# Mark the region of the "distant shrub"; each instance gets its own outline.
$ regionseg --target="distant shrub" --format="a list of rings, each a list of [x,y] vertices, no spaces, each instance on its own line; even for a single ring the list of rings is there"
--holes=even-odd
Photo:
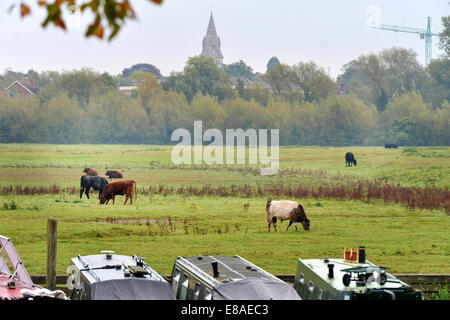
[[[4,202],[3,205],[3,209],[8,210],[15,210],[19,209],[19,207],[15,201],[13,200],[9,201],[11,202]]]
[[[408,147],[403,149],[403,153],[416,153],[418,152],[417,148],[413,147]]]
[[[436,293],[433,293],[432,300],[449,300],[448,287],[446,286],[442,288]]]

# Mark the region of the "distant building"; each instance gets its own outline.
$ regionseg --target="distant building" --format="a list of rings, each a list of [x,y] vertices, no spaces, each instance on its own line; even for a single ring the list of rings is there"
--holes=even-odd
[[[229,77],[232,83],[233,87],[234,87],[239,83],[237,82],[241,81],[244,87],[245,87],[252,84],[252,81],[249,79],[245,77],[239,76],[231,76]]]
[[[2,94],[8,97],[25,97],[30,95],[33,96],[38,92],[39,88],[38,84],[36,80],[30,80],[26,79],[19,81],[15,81],[7,87],[6,88],[2,90]]]
[[[202,46],[202,51],[201,55],[214,58],[217,65],[221,66],[223,63],[223,55],[221,51],[221,43],[220,39],[217,34],[216,30],[213,16],[211,11],[211,14],[206,35],[203,39]]]
[[[340,96],[343,96],[349,93],[350,87],[349,83],[345,83],[342,76],[340,75],[337,76],[336,84],[337,88],[336,89],[336,94]]]
[[[257,84],[261,85],[261,86],[266,88],[272,90],[272,88],[270,84],[264,80],[263,79],[261,74],[256,74],[252,81],[252,84]]]
[[[129,96],[132,95],[133,92],[137,91],[137,86],[120,86],[119,85],[118,90],[125,95]]]
[[[136,80],[127,78],[117,82],[116,85],[117,90],[123,94],[129,96],[130,96],[134,93],[132,92],[137,92],[138,88],[138,84],[137,84]],[[152,74],[156,79],[159,84],[165,79],[163,76],[158,76],[158,77],[153,74]]]

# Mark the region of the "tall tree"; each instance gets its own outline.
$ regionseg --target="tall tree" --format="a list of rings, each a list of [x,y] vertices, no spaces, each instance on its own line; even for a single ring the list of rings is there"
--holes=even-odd
[[[421,95],[417,92],[411,92],[409,93],[395,97],[388,105],[386,109],[381,115],[381,122],[387,135],[388,140],[392,141],[401,145],[430,145],[433,137],[433,133],[432,110],[424,103]]]
[[[139,63],[141,64],[136,64],[128,68],[124,68],[122,71],[122,75],[125,79],[126,78],[130,77],[134,72],[139,71],[146,72],[151,74],[157,78],[161,78],[163,77],[159,69],[153,65],[152,64],[144,63]]]
[[[351,71],[353,74],[357,74],[367,86],[369,88],[371,97],[371,102],[374,103],[379,111],[383,111],[388,103],[388,96],[383,82],[385,75],[385,71],[383,67],[379,57],[373,53],[368,55],[363,55],[352,61],[346,65],[347,69]]]
[[[51,143],[71,143],[75,144],[81,142],[81,136],[80,134],[81,130],[82,112],[78,106],[76,101],[69,99],[67,95],[65,94],[53,98],[42,106],[42,113],[48,115],[45,120],[46,137],[45,141]]]
[[[148,111],[150,110],[149,104],[162,92],[162,87],[153,75],[149,73],[141,71],[135,71],[131,76],[136,82],[138,94],[142,102],[143,107]]]
[[[254,76],[253,69],[249,66],[242,60],[239,61],[228,65],[223,65],[222,67],[225,73],[229,74],[229,75],[237,77],[242,77],[251,80]]]
[[[274,57],[270,58],[267,64],[266,72],[268,72],[270,68],[274,67],[280,64],[281,64],[279,60],[275,55]]]
[[[266,87],[259,83],[255,81],[254,82],[244,88],[243,89],[243,93],[239,96],[242,98],[247,101],[249,101],[253,99],[263,106],[267,106],[267,105],[269,101],[273,96],[272,92]]]
[[[101,75],[89,69],[84,68],[82,70],[70,72],[62,74],[61,79],[57,84],[61,89],[62,91],[67,92],[69,98],[76,98],[80,107],[81,108],[85,108],[89,103],[92,96],[105,94],[115,89],[114,83],[108,75],[106,74]]]
[[[282,97],[292,102],[302,102],[304,98],[304,93],[302,88],[292,81],[293,79],[293,74],[292,70],[290,66],[285,64],[279,64],[273,67],[271,67],[261,78],[269,84],[274,94]]]
[[[432,103],[433,107],[438,108],[445,100],[450,102],[450,58],[440,57],[441,58],[433,59],[428,66],[426,71],[428,76],[421,91],[424,101],[428,103]]]
[[[443,30],[440,34],[439,41],[440,48],[445,51],[444,52],[447,59],[450,59],[450,14],[449,16],[445,16],[441,18],[441,19],[443,26]]]
[[[389,98],[407,93],[413,91],[420,90],[423,84],[425,77],[424,69],[417,60],[417,54],[412,49],[408,49],[396,47],[385,49],[380,52],[379,56],[385,70],[384,84]]]
[[[410,49],[395,47],[383,50],[378,54],[362,55],[344,66],[345,70],[344,78],[352,84],[351,79],[357,80],[357,88],[351,88],[360,98],[365,99],[368,90],[371,97],[369,102],[375,104],[380,112],[383,111],[388,103],[393,97],[417,90],[421,90],[425,82],[425,74],[423,69],[417,59],[417,54]]]
[[[217,66],[213,58],[201,56],[190,57],[182,73],[173,73],[162,82],[163,88],[166,90],[173,90],[184,93],[189,103],[197,93],[200,92],[204,95],[209,95],[217,97],[221,100],[228,98],[232,98],[234,94],[231,83],[224,71]]]
[[[92,99],[89,104],[83,112],[83,141],[90,143],[106,143],[110,144],[125,143],[136,144],[147,143],[149,134],[148,118],[146,113],[138,100],[129,98],[116,91],[112,91],[102,96],[98,96]]]
[[[336,93],[336,85],[333,80],[330,79],[323,69],[318,67],[314,62],[309,62],[307,63],[300,63],[295,65],[291,68],[292,72],[292,81],[295,85],[303,90],[304,94],[305,100],[309,102],[325,99],[328,95]]]

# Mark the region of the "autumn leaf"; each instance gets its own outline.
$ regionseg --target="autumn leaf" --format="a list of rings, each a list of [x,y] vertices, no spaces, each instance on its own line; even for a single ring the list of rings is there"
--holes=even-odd
[[[31,10],[30,10],[29,6],[23,3],[21,3],[20,6],[20,13],[22,18],[29,14],[30,14]]]
[[[101,39],[103,38],[104,28],[100,25],[98,25],[94,30],[93,35],[94,35]]]
[[[60,27],[65,30],[66,30],[66,26],[63,20],[61,18],[59,19],[55,22],[55,26],[56,25]]]

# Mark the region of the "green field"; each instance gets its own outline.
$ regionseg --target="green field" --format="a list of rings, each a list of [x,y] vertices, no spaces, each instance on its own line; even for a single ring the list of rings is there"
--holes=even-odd
[[[270,185],[303,186],[347,186],[362,179],[370,182],[440,190],[447,190],[450,183],[450,148],[442,147],[385,149],[381,147],[328,148],[324,147],[285,147],[280,149],[280,174],[275,176],[260,176],[255,167],[243,166],[191,166],[176,167],[170,162],[171,146],[127,145],[51,145],[8,144],[0,146],[0,187],[10,186],[35,187],[56,185],[62,188],[74,188],[75,192],[62,191],[52,194],[0,194],[0,234],[11,238],[30,274],[45,274],[46,262],[46,223],[48,218],[58,218],[58,274],[64,274],[72,257],[97,253],[102,250],[113,250],[117,253],[143,256],[150,265],[162,274],[170,274],[174,260],[179,256],[210,254],[240,255],[272,273],[295,273],[297,258],[341,257],[343,247],[366,245],[368,259],[376,264],[390,266],[393,273],[450,273],[450,227],[448,210],[410,209],[403,204],[375,199],[369,201],[313,197],[294,199],[302,203],[311,222],[311,232],[293,229],[286,233],[287,222],[281,224],[279,233],[267,232],[265,206],[268,198],[281,199],[275,195],[192,196],[175,192],[170,194],[143,192],[145,188],[201,186],[266,186]],[[123,206],[124,197],[118,197],[115,205],[99,206],[95,191],[89,201],[84,197],[80,203],[78,191],[80,176],[85,165],[95,169],[103,176],[105,169],[121,170],[125,177],[136,180],[139,192],[135,204]],[[345,168],[345,151],[352,151],[358,160],[358,167]]]

